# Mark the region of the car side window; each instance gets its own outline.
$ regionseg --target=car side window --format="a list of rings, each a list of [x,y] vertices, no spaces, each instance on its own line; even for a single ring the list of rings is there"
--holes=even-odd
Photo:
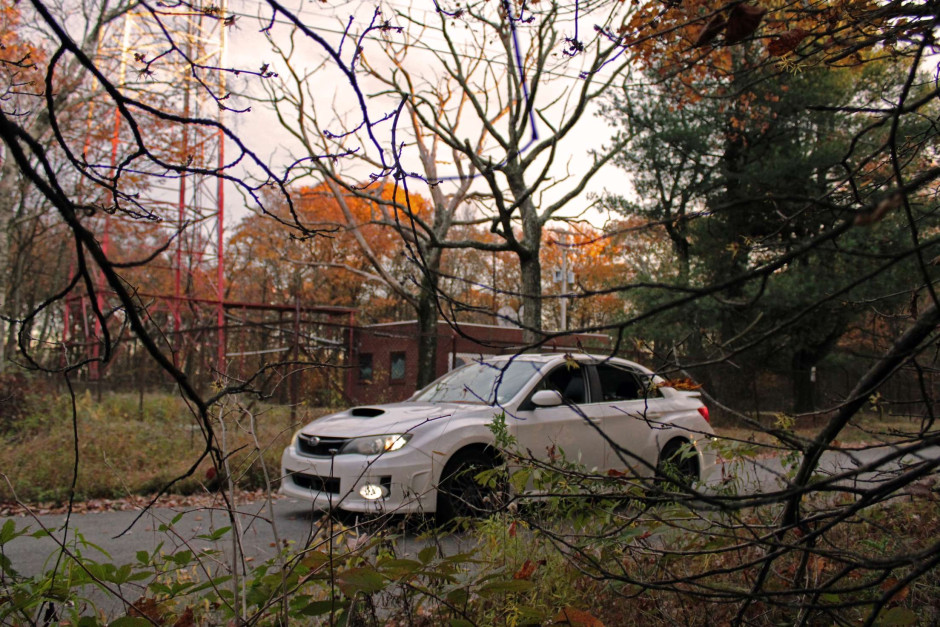
[[[567,365],[563,365],[554,369],[540,381],[533,391],[546,390],[555,390],[562,394],[565,401],[574,404],[582,404],[586,402],[587,398],[584,368],[580,367],[571,367]]]
[[[603,363],[596,366],[601,390],[600,401],[610,402],[645,399],[661,396],[661,392],[653,385],[650,377],[621,366],[610,363]]]

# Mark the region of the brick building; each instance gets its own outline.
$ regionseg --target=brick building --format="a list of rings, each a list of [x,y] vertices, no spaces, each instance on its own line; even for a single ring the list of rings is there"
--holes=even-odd
[[[389,402],[404,400],[414,392],[417,386],[418,329],[416,320],[358,327],[353,334],[351,362],[354,367],[346,383],[346,394],[354,404]],[[437,322],[437,358],[435,378],[460,365],[484,355],[506,354],[520,350],[523,344],[521,328],[480,324],[460,323],[460,334],[446,322]],[[550,341],[540,348],[543,352],[585,350],[602,351],[610,347],[609,337],[601,334],[574,334]]]

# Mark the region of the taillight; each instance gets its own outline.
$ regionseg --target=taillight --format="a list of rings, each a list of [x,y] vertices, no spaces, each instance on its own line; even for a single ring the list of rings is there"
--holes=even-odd
[[[698,411],[701,415],[706,421],[706,422],[710,422],[709,409],[704,405],[700,407],[699,406]]]

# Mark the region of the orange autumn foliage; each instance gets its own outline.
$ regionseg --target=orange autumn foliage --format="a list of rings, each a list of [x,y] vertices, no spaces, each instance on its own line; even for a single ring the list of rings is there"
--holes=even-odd
[[[357,307],[362,321],[386,321],[406,314],[409,308],[389,287],[377,278],[357,239],[361,236],[382,266],[395,276],[401,277],[412,271],[408,250],[394,224],[410,227],[407,210],[389,208],[350,194],[343,197],[352,217],[350,221],[329,189],[324,185],[297,189],[293,196],[293,216],[284,201],[270,203],[269,212],[284,223],[275,222],[269,215],[252,215],[241,222],[228,242],[230,265],[230,299],[246,302],[291,303],[297,300],[304,305]],[[421,217],[429,211],[427,201],[414,195],[407,199],[400,189],[395,199],[404,207],[408,199],[413,214]],[[394,186],[385,186],[379,192],[382,198],[393,199]],[[282,224],[297,222],[309,235],[287,228]]]

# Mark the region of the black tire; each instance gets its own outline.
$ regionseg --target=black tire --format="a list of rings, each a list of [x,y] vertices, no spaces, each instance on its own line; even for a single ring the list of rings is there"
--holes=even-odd
[[[666,491],[679,491],[680,485],[687,488],[700,479],[699,459],[693,448],[690,455],[689,447],[690,443],[686,440],[679,437],[668,442],[661,451],[657,470],[657,476],[662,482]]]
[[[461,518],[469,518],[491,513],[497,509],[496,497],[497,491],[478,482],[475,477],[481,472],[496,467],[499,462],[494,454],[481,449],[471,449],[458,452],[449,460],[442,473],[438,486],[436,519],[440,525]]]

